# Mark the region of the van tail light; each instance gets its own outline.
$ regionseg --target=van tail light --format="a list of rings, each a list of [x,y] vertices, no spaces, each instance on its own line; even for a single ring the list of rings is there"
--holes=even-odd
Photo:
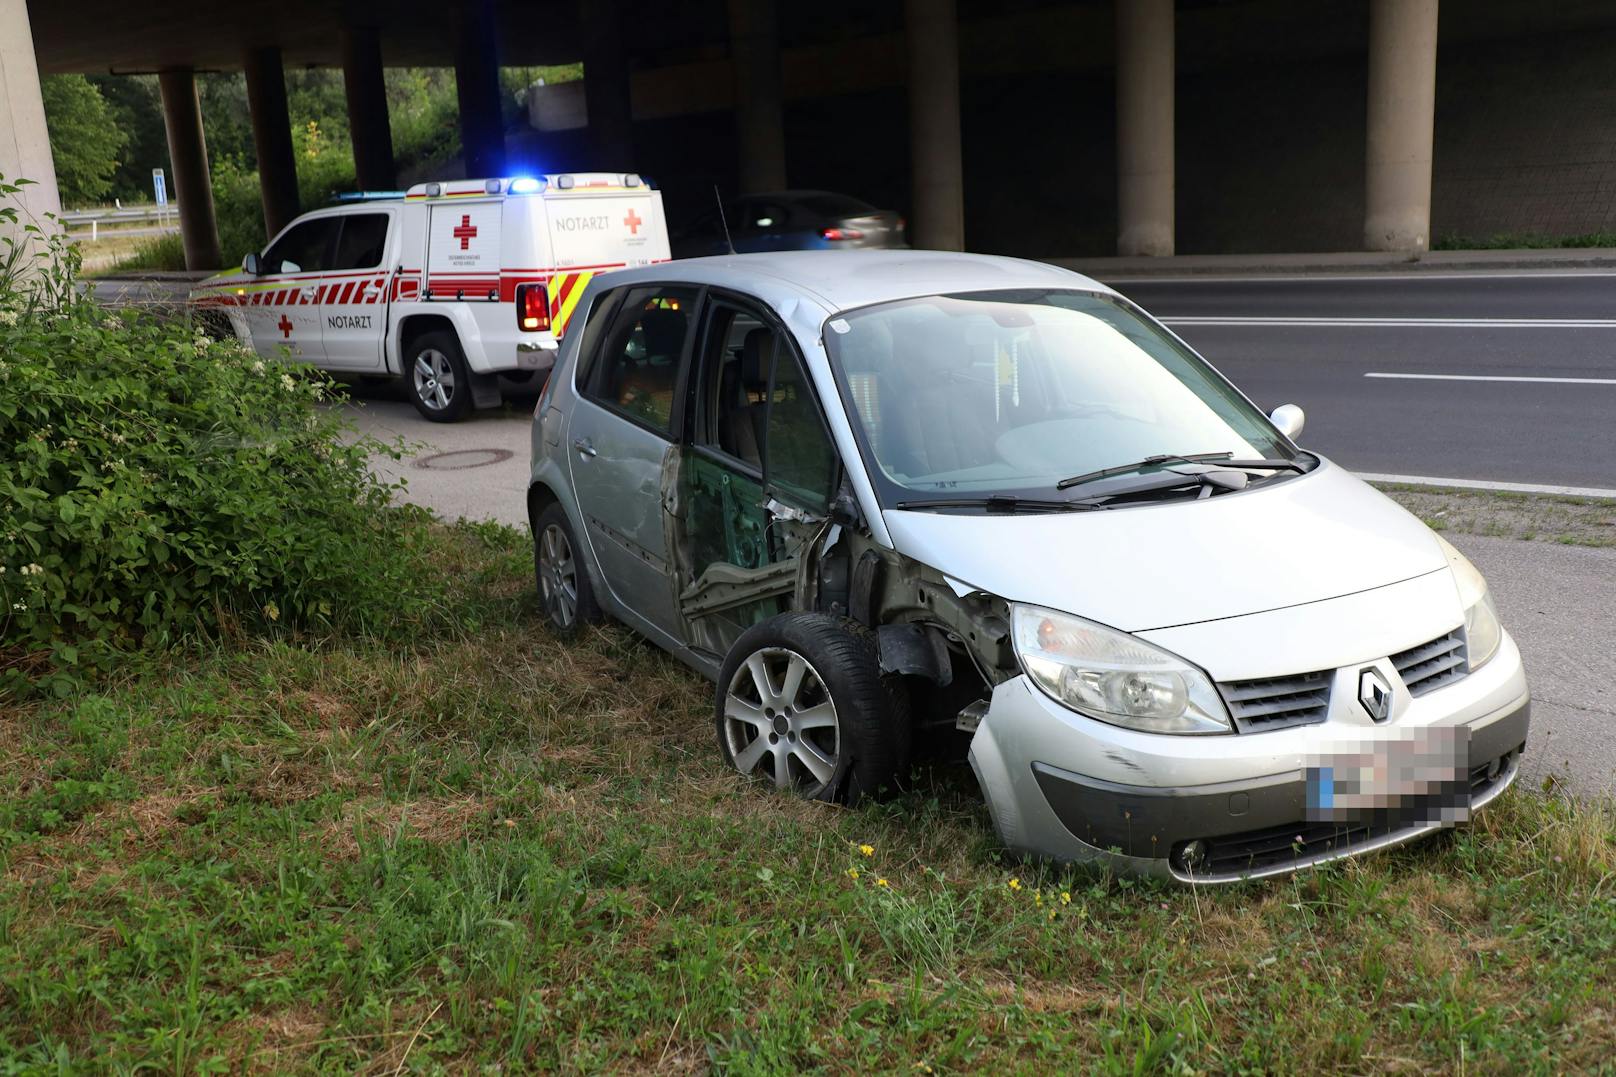
[[[551,322],[547,286],[543,283],[526,283],[517,285],[515,293],[515,303],[519,329],[530,332],[549,330]]]
[[[863,238],[863,232],[856,229],[832,227],[821,230],[821,235],[823,239],[830,241],[857,240]]]

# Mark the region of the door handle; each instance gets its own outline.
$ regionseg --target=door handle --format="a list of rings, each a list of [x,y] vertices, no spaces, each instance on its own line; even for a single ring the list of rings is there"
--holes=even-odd
[[[598,455],[598,451],[593,446],[589,439],[582,438],[573,440],[573,448],[581,455],[588,457],[594,457]]]

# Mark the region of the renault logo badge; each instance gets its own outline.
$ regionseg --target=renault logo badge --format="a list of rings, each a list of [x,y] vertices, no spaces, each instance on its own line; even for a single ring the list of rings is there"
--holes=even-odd
[[[1390,716],[1392,707],[1393,693],[1390,685],[1384,676],[1374,666],[1361,669],[1358,693],[1359,702],[1374,722],[1385,722]]]

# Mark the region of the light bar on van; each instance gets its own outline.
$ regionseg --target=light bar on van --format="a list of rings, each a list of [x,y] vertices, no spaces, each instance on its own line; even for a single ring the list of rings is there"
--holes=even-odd
[[[576,182],[574,177],[569,174],[565,174],[558,177],[557,181],[557,185],[560,189],[569,190],[573,188]]]
[[[525,194],[541,192],[545,186],[545,181],[539,178],[527,177],[520,177],[511,180],[508,186],[508,194]]]
[[[624,186],[628,188],[637,188],[641,183],[641,177],[637,174],[630,173],[624,175]]]
[[[519,329],[528,332],[544,331],[550,329],[550,312],[547,285],[543,283],[525,283],[517,285],[515,292],[515,305]]]

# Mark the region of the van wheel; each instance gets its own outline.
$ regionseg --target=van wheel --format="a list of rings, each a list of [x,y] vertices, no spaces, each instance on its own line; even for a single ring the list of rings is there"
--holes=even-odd
[[[853,803],[896,787],[909,753],[910,723],[907,696],[896,682],[881,675],[874,635],[856,622],[811,612],[791,612],[764,621],[743,633],[725,660],[718,680],[715,721],[724,760],[744,774],[755,775],[809,799]]]
[[[600,610],[594,598],[588,573],[580,558],[580,553],[565,511],[559,503],[551,503],[533,523],[536,582],[541,611],[550,630],[561,637],[575,636],[583,626],[600,619]]]
[[[439,422],[457,421],[470,412],[472,406],[470,375],[457,339],[451,331],[434,330],[415,337],[405,361],[405,380],[410,401],[427,420]]]

